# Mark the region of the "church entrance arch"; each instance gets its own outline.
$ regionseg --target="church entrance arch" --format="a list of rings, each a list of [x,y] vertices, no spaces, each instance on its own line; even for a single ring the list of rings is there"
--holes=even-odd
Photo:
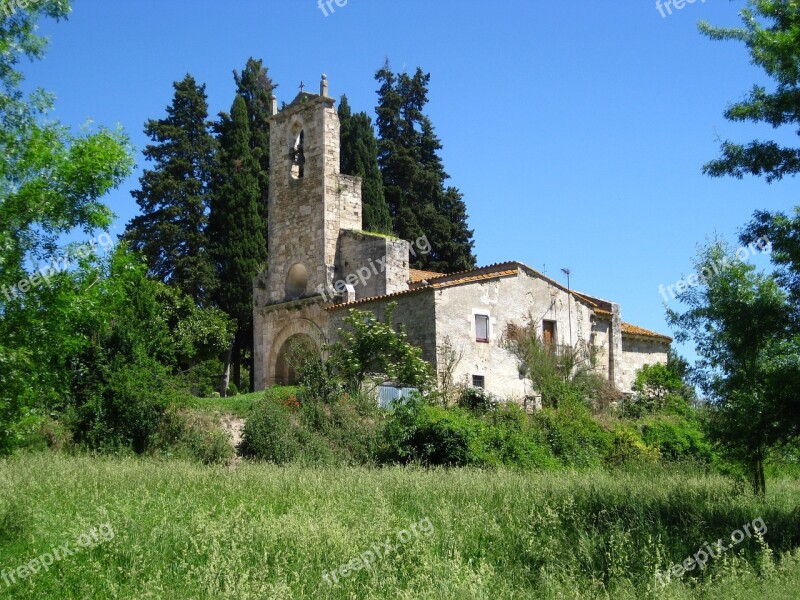
[[[275,374],[275,383],[278,385],[288,386],[299,385],[301,377],[299,371],[303,358],[309,353],[318,353],[319,350],[314,340],[308,334],[300,333],[291,336],[284,342],[278,351],[276,359]]]
[[[325,343],[325,337],[318,324],[308,318],[296,318],[284,326],[274,338],[271,349],[268,367],[269,376],[268,381],[270,385],[294,385],[299,383],[299,363],[302,354],[310,352],[320,354]]]

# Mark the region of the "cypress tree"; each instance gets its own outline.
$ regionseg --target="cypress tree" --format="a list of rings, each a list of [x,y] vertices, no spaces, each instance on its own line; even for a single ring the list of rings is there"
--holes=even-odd
[[[174,285],[201,305],[208,303],[216,283],[213,267],[208,253],[205,232],[209,199],[209,190],[216,144],[210,130],[205,85],[199,85],[191,75],[187,75],[183,80],[174,84],[175,93],[165,119],[150,120],[146,123],[145,132],[153,142],[144,149],[145,159],[154,163],[154,168],[145,171],[140,179],[141,189],[131,192],[143,213],[129,222],[124,236],[132,246],[146,257],[150,275],[166,283]]]
[[[259,200],[259,211],[264,227],[263,236],[267,237],[269,176],[270,160],[269,148],[270,132],[268,119],[271,115],[271,102],[274,91],[278,86],[273,82],[269,76],[267,68],[263,66],[263,60],[258,60],[251,57],[242,72],[234,71],[234,78],[237,88],[237,92],[245,101],[247,108],[250,132],[250,148],[258,167],[257,177],[260,195]]]
[[[233,379],[237,387],[241,387],[241,366],[244,352],[252,349],[253,331],[253,280],[266,264],[267,250],[263,223],[259,209],[261,194],[259,183],[260,165],[251,147],[252,134],[247,104],[243,96],[237,94],[230,115],[223,114],[217,127],[220,150],[217,169],[213,178],[211,212],[208,230],[212,253],[220,284],[216,297],[218,306],[236,321],[236,331],[233,342],[230,361],[233,366]],[[251,360],[250,376],[252,385],[252,350],[249,355]]]
[[[431,246],[431,252],[426,255],[419,253],[411,259],[413,267],[450,273],[475,267],[473,231],[468,228],[466,207],[461,193],[455,187],[444,187],[449,176],[445,171],[438,152],[443,148],[430,120],[423,112],[426,105],[430,76],[418,68],[413,77],[406,74],[395,75],[387,62],[375,75],[381,85],[378,91],[377,124],[379,133],[378,150],[378,162],[383,178],[385,195],[393,221],[393,229],[397,236],[412,242],[425,235]]]
[[[370,117],[364,111],[353,115],[346,96],[342,96],[338,110],[341,126],[341,173],[349,175],[362,177],[363,230],[378,233],[391,234],[393,230],[389,208],[384,196],[382,176],[377,162],[377,142]]]

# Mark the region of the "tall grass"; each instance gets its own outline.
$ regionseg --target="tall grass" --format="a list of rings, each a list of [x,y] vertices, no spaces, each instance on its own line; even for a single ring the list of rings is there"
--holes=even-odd
[[[0,462],[0,569],[11,570],[104,522],[112,523],[115,539],[60,562],[7,588],[0,578],[0,598],[376,598],[800,598],[800,531],[800,482],[788,478],[772,481],[766,501],[754,496],[747,487],[724,477],[656,467],[648,471],[527,473],[466,469],[450,470],[282,467],[245,463],[234,469],[145,459],[25,454]],[[764,545],[751,538],[712,562],[698,577],[695,571],[661,589],[655,582],[655,569],[665,569],[760,516],[768,527]],[[375,564],[330,586],[322,576],[427,516],[434,527],[433,536],[414,539]]]

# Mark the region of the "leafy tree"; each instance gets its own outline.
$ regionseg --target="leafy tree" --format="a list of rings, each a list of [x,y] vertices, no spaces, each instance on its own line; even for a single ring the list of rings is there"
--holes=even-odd
[[[366,231],[387,234],[392,234],[392,221],[383,191],[383,182],[377,159],[377,145],[371,120],[364,111],[353,115],[346,96],[342,96],[338,110],[341,126],[341,170],[342,174],[360,176],[362,181],[363,227]]]
[[[0,221],[0,454],[9,451],[23,434],[25,427],[36,421],[40,405],[59,399],[69,387],[64,370],[64,356],[57,356],[55,349],[70,348],[74,337],[63,325],[63,307],[81,301],[80,290],[62,294],[55,288],[55,281],[69,276],[65,272],[45,278],[31,265],[46,263],[63,254],[58,242],[63,235],[79,231],[87,234],[110,225],[114,215],[99,199],[109,190],[119,185],[133,168],[132,151],[123,132],[101,128],[82,136],[73,135],[68,128],[45,116],[53,107],[53,96],[39,88],[27,94],[23,88],[24,77],[19,68],[21,61],[43,58],[47,45],[46,40],[35,33],[40,18],[65,19],[71,10],[68,0],[42,0],[0,18],[0,120]]]
[[[405,332],[397,332],[392,325],[392,316],[395,304],[387,306],[385,317],[381,323],[371,312],[352,310],[344,320],[348,327],[339,329],[339,341],[328,347],[332,375],[341,380],[352,393],[357,393],[368,378],[394,382],[396,385],[415,387],[425,390],[432,386],[435,381],[432,368],[422,357],[422,351],[408,342]]]
[[[70,332],[71,346],[54,348],[51,363],[61,355],[67,360],[66,372],[70,380],[70,391],[58,409],[70,424],[78,440],[96,448],[130,447],[139,452],[143,452],[175,387],[175,376],[192,365],[219,354],[227,344],[231,330],[227,317],[215,308],[198,308],[193,300],[173,287],[148,278],[146,265],[123,245],[103,261],[84,263],[62,283],[61,289],[66,290],[71,286],[84,291],[80,300],[67,305],[62,317],[65,329]]]
[[[144,130],[154,143],[147,146],[143,152],[146,159],[155,163],[153,169],[145,171],[140,179],[141,189],[131,192],[142,212],[129,223],[125,235],[133,249],[140,251],[147,259],[151,275],[164,282],[176,286],[201,304],[207,304],[216,285],[214,270],[208,252],[206,230],[208,215],[210,189],[216,143],[210,131],[205,85],[198,85],[192,75],[187,75],[183,80],[174,84],[175,93],[165,119],[149,120]]]
[[[252,359],[253,319],[253,280],[263,268],[267,257],[265,227],[260,214],[259,166],[250,146],[251,136],[247,106],[243,96],[236,96],[230,115],[223,114],[218,126],[220,154],[213,184],[212,203],[208,232],[212,255],[217,271],[220,285],[216,296],[218,306],[234,319],[237,325],[232,348],[233,379],[237,388],[241,387],[241,367],[243,352],[249,349]],[[253,370],[251,365],[250,372],[252,380]]]
[[[755,85],[743,100],[730,105],[724,114],[729,121],[766,123],[775,128],[785,125],[800,125],[800,4],[795,0],[749,0],[749,6],[740,12],[744,28],[716,28],[705,22],[700,23],[700,30],[713,40],[736,40],[744,43],[749,50],[752,63],[762,68],[777,84],[774,90],[768,91],[764,86]],[[739,178],[746,174],[762,176],[769,182],[800,173],[800,148],[784,147],[773,141],[753,141],[745,146],[726,139],[721,146],[721,157],[706,164],[703,172],[715,177],[729,175]]]
[[[750,244],[757,238],[768,240],[773,249],[771,260],[776,270],[769,277],[732,271],[741,278],[734,286],[706,299],[708,315],[682,316],[696,338],[707,342],[717,336],[728,345],[717,357],[712,347],[705,348],[705,366],[725,365],[721,375],[706,375],[706,384],[711,383],[722,406],[714,413],[719,430],[742,442],[746,456],[754,465],[754,482],[757,490],[764,491],[763,465],[766,449],[791,440],[800,430],[800,410],[797,399],[800,394],[800,366],[797,361],[800,343],[800,208],[796,207],[793,216],[759,210],[741,236],[742,244]],[[735,40],[745,43],[754,65],[760,66],[776,85],[772,90],[756,84],[743,100],[730,105],[725,113],[727,119],[737,122],[767,123],[774,128],[800,123],[800,5],[794,0],[750,0],[749,6],[741,11],[743,28],[717,28],[705,23],[700,24],[701,31],[713,40]],[[746,174],[761,176],[769,183],[800,172],[800,148],[783,146],[773,141],[756,140],[744,145],[725,140],[722,144],[720,158],[706,164],[703,171],[712,176],[728,175],[741,178]],[[698,327],[704,320],[720,329],[701,333]],[[752,325],[760,329],[748,330],[747,347],[742,347],[742,330]],[[750,317],[752,312],[752,324],[736,323],[730,316]],[[730,372],[731,366],[743,368],[739,373]],[[709,249],[706,254],[721,251]]]
[[[269,76],[267,68],[263,66],[263,61],[250,57],[242,73],[234,70],[234,77],[237,88],[237,95],[242,97],[246,103],[249,122],[250,142],[250,150],[258,166],[257,178],[260,195],[259,200],[259,214],[264,225],[263,235],[266,243],[268,216],[269,175],[270,161],[269,141],[270,137],[269,117],[271,116],[271,106],[274,90],[278,87]]]
[[[413,76],[403,73],[395,76],[388,63],[376,73],[376,80],[380,82],[378,105],[376,109],[379,135],[378,150],[378,161],[383,177],[385,197],[389,205],[396,236],[413,242],[424,236],[429,240],[432,250],[429,254],[419,254],[411,259],[414,267],[447,272],[453,272],[474,268],[476,260],[473,251],[473,231],[467,228],[467,211],[461,194],[456,188],[444,186],[449,177],[444,169],[439,153],[442,147],[429,118],[423,112],[426,105],[430,76],[418,68]]]
[[[633,405],[624,413],[628,416],[641,416],[645,413],[654,413],[663,412],[689,416],[691,403],[696,399],[693,388],[684,381],[681,371],[683,364],[677,356],[670,350],[670,361],[666,364],[653,364],[645,365],[637,371],[633,387],[635,393]]]
[[[711,427],[715,440],[732,455],[750,464],[755,491],[764,494],[764,463],[770,449],[793,440],[800,432],[800,405],[795,396],[780,387],[784,385],[796,391],[800,347],[800,336],[785,337],[792,317],[787,295],[772,275],[757,273],[755,267],[731,256],[730,248],[720,242],[714,242],[700,252],[694,265],[700,273],[727,259],[728,267],[709,279],[707,286],[694,286],[678,295],[678,300],[688,307],[686,311],[668,310],[668,321],[677,330],[676,341],[693,340],[700,358],[693,371],[695,379],[712,402]]]

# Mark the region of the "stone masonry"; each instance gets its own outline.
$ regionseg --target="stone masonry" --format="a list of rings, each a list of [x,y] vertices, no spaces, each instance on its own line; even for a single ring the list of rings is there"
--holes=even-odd
[[[285,354],[294,341],[306,340],[320,348],[334,339],[349,309],[369,310],[382,319],[390,302],[396,304],[393,320],[404,328],[411,340],[438,371],[444,363],[443,348],[452,347],[460,357],[454,371],[455,381],[466,385],[481,385],[489,391],[510,400],[536,399],[536,391],[522,375],[515,357],[506,348],[504,337],[509,327],[533,323],[542,336],[560,346],[590,344],[597,356],[595,369],[623,392],[630,392],[637,368],[647,364],[666,361],[671,338],[622,322],[620,305],[570,290],[520,262],[503,263],[456,274],[421,272],[409,268],[411,245],[406,241],[362,231],[361,180],[340,173],[339,121],[333,99],[328,95],[328,80],[323,75],[319,95],[302,92],[280,112],[274,98],[271,119],[271,170],[269,208],[269,268],[254,281],[255,371],[256,389],[293,382],[297,376]]]

